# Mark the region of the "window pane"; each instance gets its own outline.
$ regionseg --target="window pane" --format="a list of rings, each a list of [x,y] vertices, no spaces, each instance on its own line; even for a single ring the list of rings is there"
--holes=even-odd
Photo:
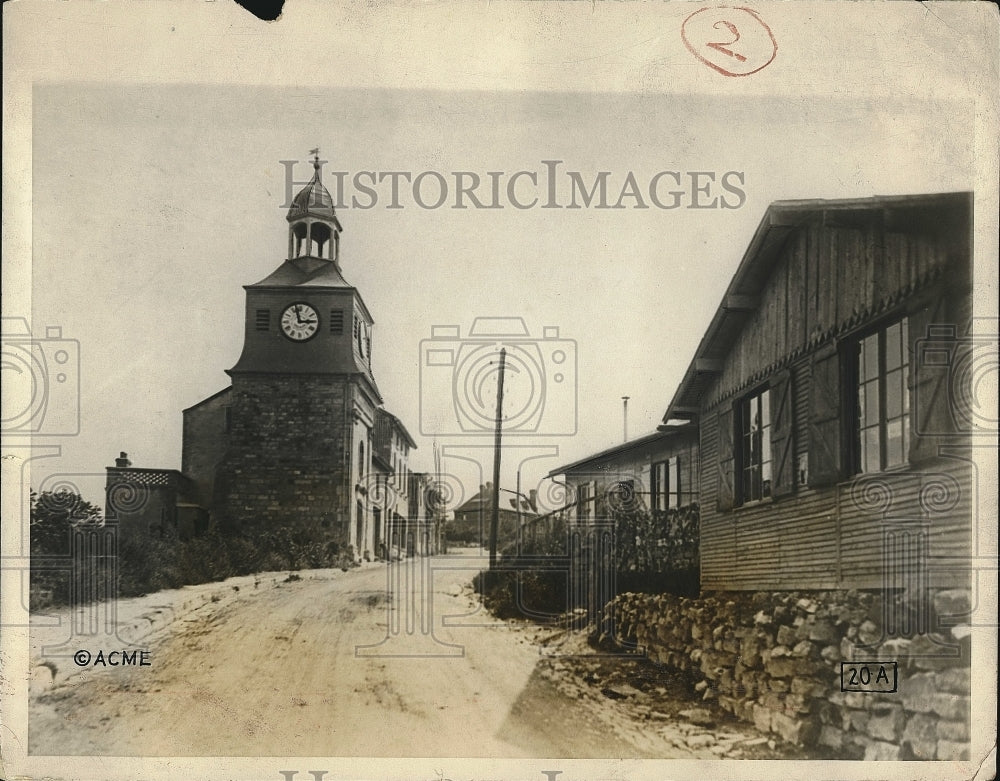
[[[762,480],[762,497],[769,497],[771,494],[771,467],[770,462],[765,462],[762,466],[761,470]]]
[[[861,364],[862,370],[861,375],[862,379],[872,379],[878,376],[878,347],[877,334],[873,334],[862,341],[861,346]]]
[[[770,413],[769,390],[765,390],[760,394],[759,401],[761,414],[762,426],[766,427],[770,425]]]
[[[747,469],[742,472],[742,490],[741,492],[743,501],[748,501],[752,499],[752,479],[751,481],[752,470]]]
[[[900,368],[888,373],[886,377],[886,417],[888,421],[901,416],[903,409],[903,373]]]
[[[862,471],[867,472],[875,472],[881,470],[880,461],[879,434],[878,428],[865,429],[862,433]]]
[[[901,331],[902,354],[904,365],[909,365],[909,360],[910,346],[908,328],[908,318],[904,318],[900,321]]]
[[[904,414],[902,421],[902,442],[903,446],[902,451],[903,464],[908,461],[909,446],[910,442],[909,425],[909,415]]]
[[[880,407],[878,393],[878,384],[876,380],[863,385],[864,411],[864,416],[862,419],[862,425],[866,427],[878,424],[880,413]]]
[[[885,346],[886,354],[886,371],[891,371],[899,367],[902,363],[901,340],[901,327],[898,322],[886,328]]]
[[[903,438],[903,422],[901,418],[887,423],[886,429],[887,433],[886,464],[887,467],[897,466],[904,463]]]

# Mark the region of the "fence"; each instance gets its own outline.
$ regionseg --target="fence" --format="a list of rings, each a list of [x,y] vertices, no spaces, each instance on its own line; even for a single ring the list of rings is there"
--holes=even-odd
[[[617,484],[604,493],[582,498],[543,515],[523,520],[515,545],[504,553],[500,568],[522,572],[563,572],[566,578],[566,608],[568,612],[585,611],[589,620],[598,621],[604,606],[620,593],[633,591],[694,596],[699,592],[699,508],[696,502],[677,509],[654,511],[647,510],[638,494],[624,493]],[[529,605],[521,603],[522,612],[533,618],[543,617]]]

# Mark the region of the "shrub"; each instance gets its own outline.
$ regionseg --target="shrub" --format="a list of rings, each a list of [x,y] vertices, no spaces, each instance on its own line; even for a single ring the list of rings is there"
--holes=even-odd
[[[567,611],[569,603],[569,583],[565,565],[565,542],[554,535],[537,540],[510,544],[498,555],[498,569],[482,571],[473,578],[474,591],[481,594],[485,607],[500,618],[520,618],[543,621],[553,619]]]

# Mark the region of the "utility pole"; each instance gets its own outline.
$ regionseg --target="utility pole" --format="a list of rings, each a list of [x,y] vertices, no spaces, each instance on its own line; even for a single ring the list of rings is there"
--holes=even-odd
[[[516,494],[515,498],[516,504],[517,550],[519,556],[522,552],[521,548],[522,536],[522,511],[521,476],[520,467],[517,471],[516,490]]]
[[[499,522],[499,505],[502,425],[502,411],[503,391],[506,349],[501,347],[500,356],[497,389],[493,478],[492,514],[490,532],[489,569],[494,570],[496,566],[497,550],[497,541]]]
[[[624,437],[623,441],[626,442],[628,441],[627,408],[627,404],[630,397],[628,396],[622,396],[623,404],[623,421]]]

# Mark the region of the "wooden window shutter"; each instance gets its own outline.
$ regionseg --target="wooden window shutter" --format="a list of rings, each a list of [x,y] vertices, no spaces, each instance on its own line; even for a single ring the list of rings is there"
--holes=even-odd
[[[841,357],[835,343],[819,349],[813,354],[811,370],[811,391],[810,396],[808,481],[810,486],[820,486],[834,484],[841,478],[842,464],[842,450]]]
[[[958,434],[951,408],[953,401],[949,384],[951,377],[950,362],[955,360],[955,338],[962,338],[957,325],[947,325],[946,296],[942,294],[934,297],[909,316],[910,362],[910,374],[908,383],[911,399],[911,434],[909,460],[915,464],[937,456],[939,445],[949,443],[945,436]],[[951,357],[942,361],[942,357],[947,354]]]
[[[776,497],[791,494],[795,489],[795,456],[793,426],[793,385],[791,372],[785,369],[769,380],[771,410],[772,484],[772,495]]]
[[[733,509],[735,499],[734,492],[734,458],[733,433],[734,419],[732,406],[726,406],[718,412],[717,451],[717,508],[721,513]]]

